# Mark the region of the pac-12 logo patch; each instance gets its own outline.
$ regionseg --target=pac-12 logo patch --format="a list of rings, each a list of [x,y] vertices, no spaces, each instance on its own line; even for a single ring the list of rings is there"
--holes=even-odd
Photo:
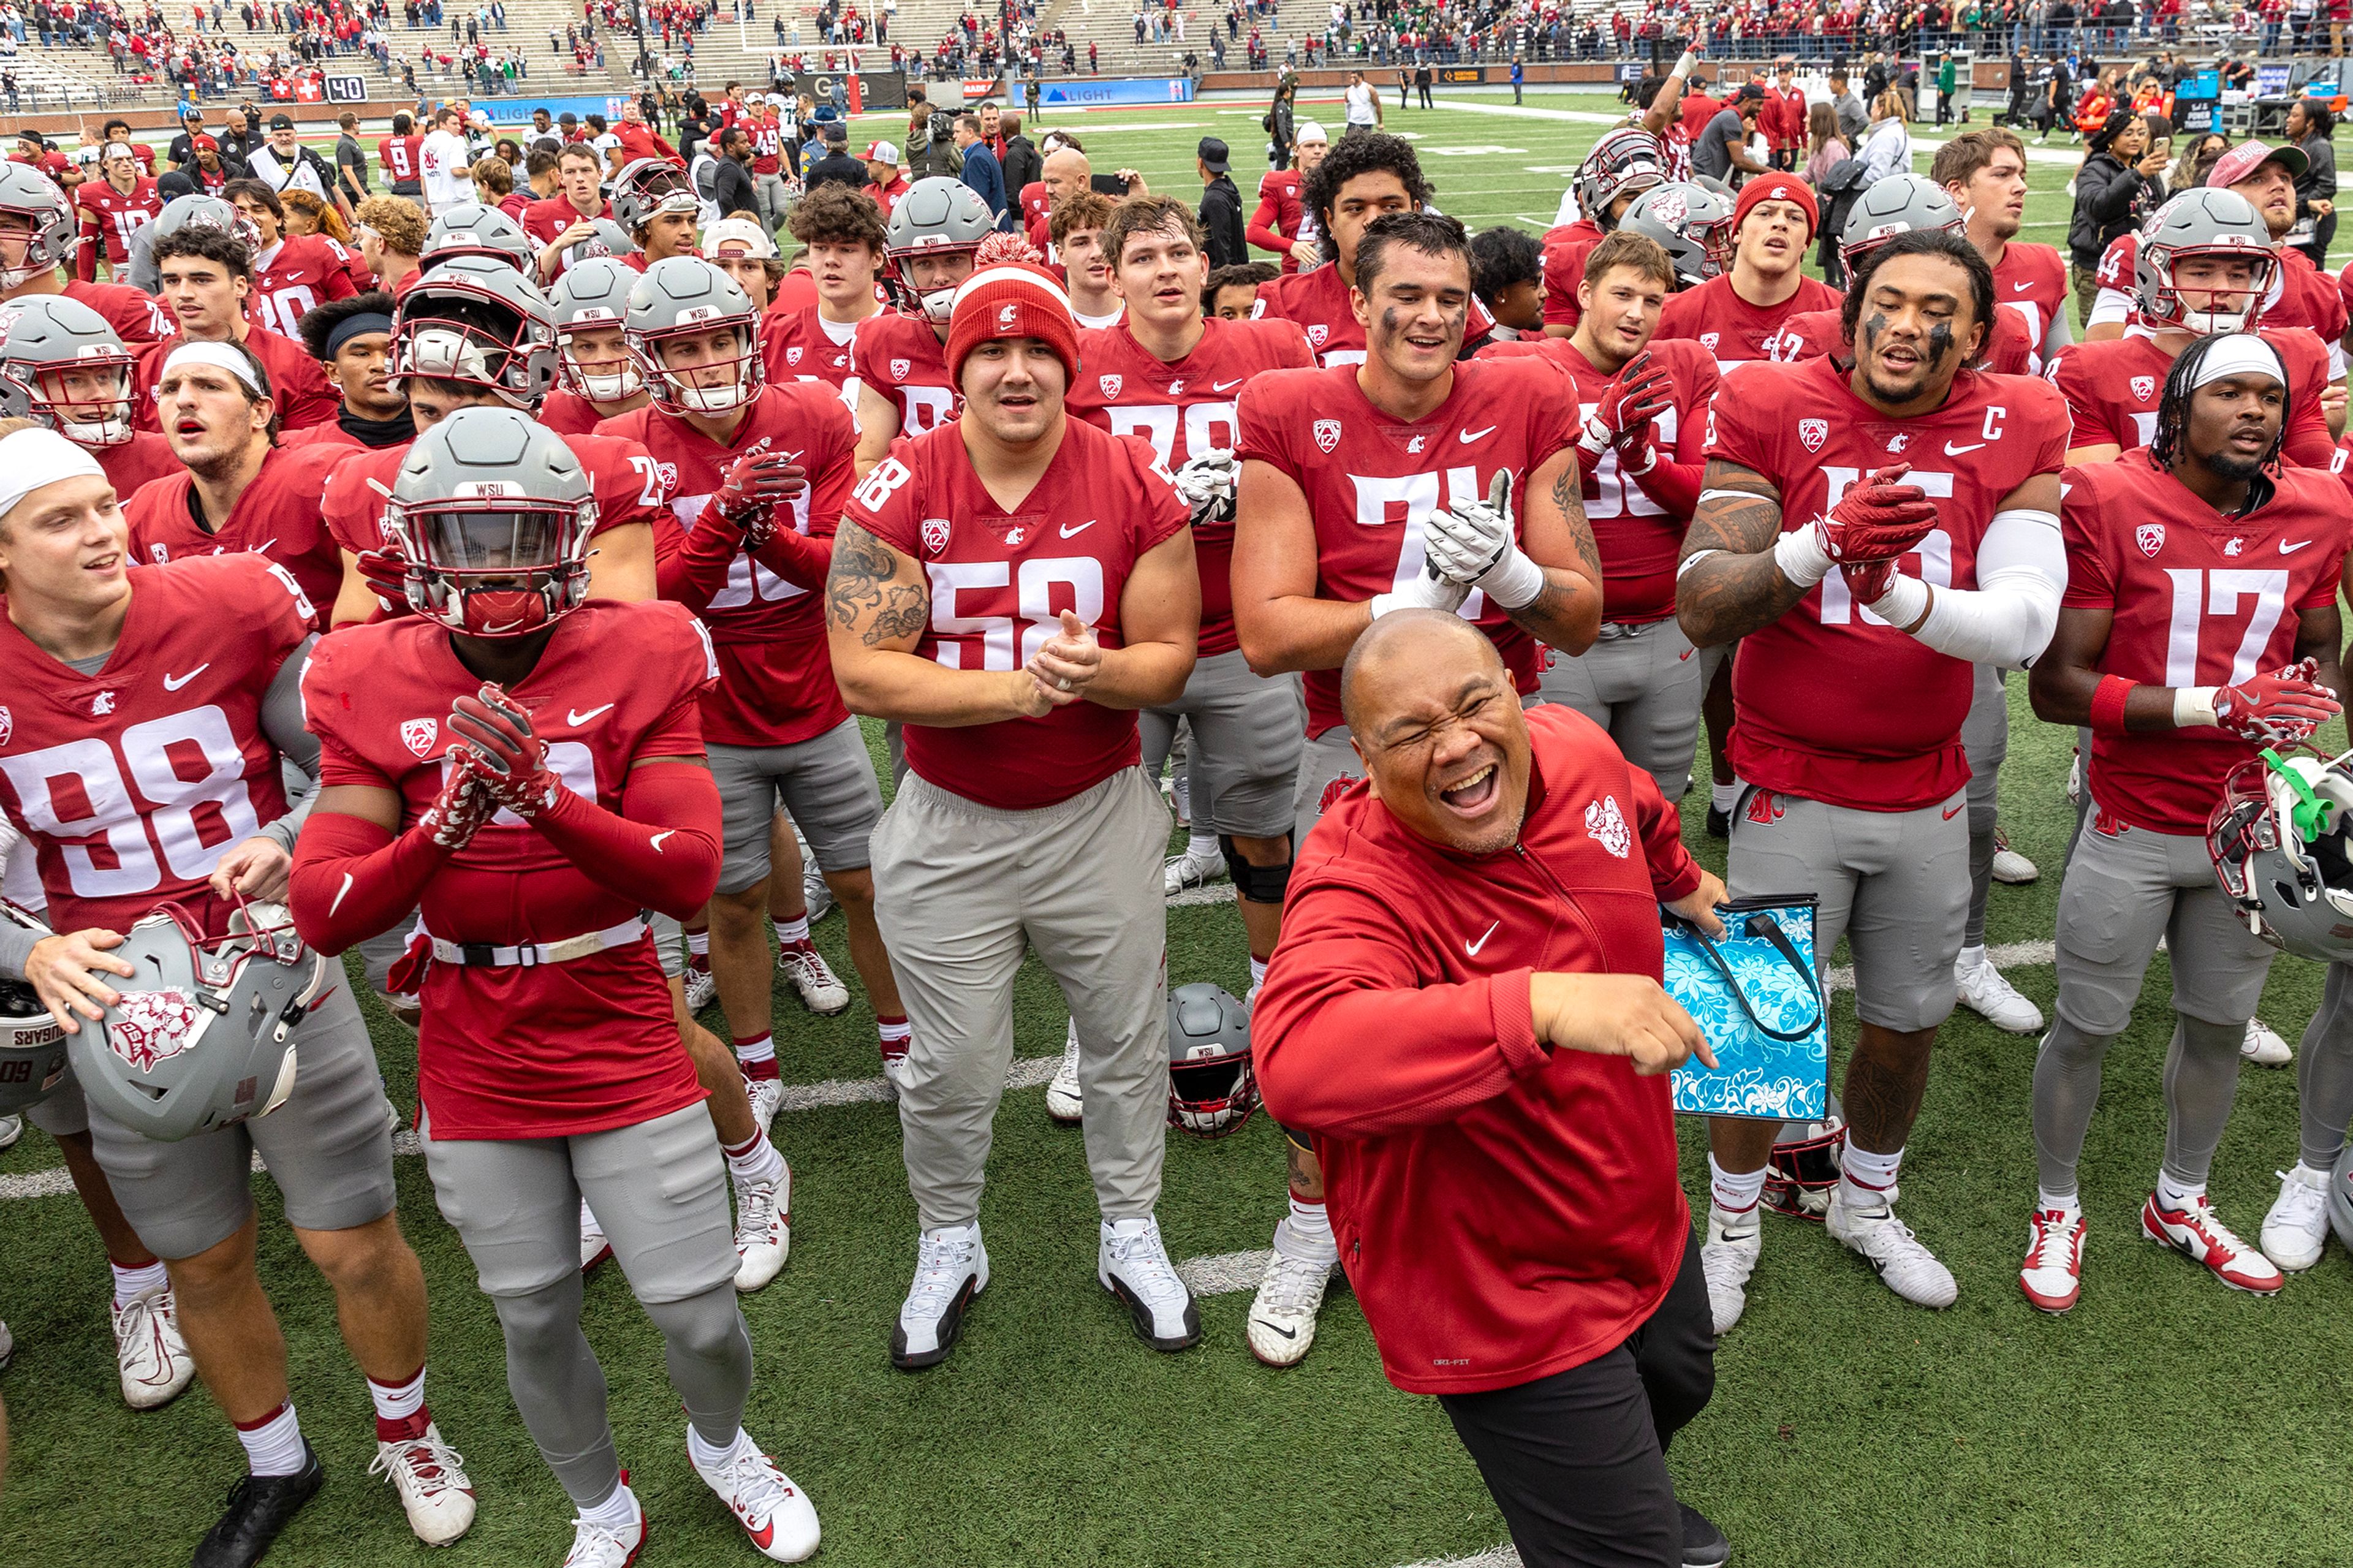
[[[402,721],[399,732],[402,742],[419,759],[430,757],[438,739],[438,721],[430,716]]]
[[[1329,329],[1326,323],[1311,323],[1306,326],[1305,332],[1313,347],[1320,351],[1328,338]]]
[[[902,358],[894,358],[890,363],[891,374],[894,381],[903,381],[911,368],[911,361]]]
[[[1629,858],[1631,847],[1630,831],[1613,795],[1606,795],[1599,800],[1589,804],[1585,810],[1584,820],[1587,832],[1599,846],[1615,858]]]
[[[1799,419],[1798,429],[1800,441],[1809,452],[1818,452],[1826,442],[1829,432],[1829,422],[1824,418],[1810,418]]]
[[[802,346],[795,345],[787,348],[786,358],[788,365],[797,365],[802,357],[803,350]]]
[[[926,518],[921,524],[922,540],[927,552],[934,555],[943,552],[949,543],[952,526],[950,520],[940,518]]]
[[[2145,403],[2150,400],[2155,395],[2157,384],[2155,377],[2150,375],[2138,375],[2131,378],[2130,384],[2133,396],[2137,401]]]
[[[2146,557],[2155,558],[2164,547],[2166,533],[2164,526],[2160,523],[2150,522],[2138,525],[2136,531],[2136,542]]]
[[[1336,419],[1317,419],[1314,426],[1314,437],[1319,448],[1327,455],[1335,449],[1341,437],[1341,422]]]
[[[1113,399],[1117,397],[1124,384],[1123,376],[1117,374],[1104,374],[1100,377],[1101,395],[1107,399]]]

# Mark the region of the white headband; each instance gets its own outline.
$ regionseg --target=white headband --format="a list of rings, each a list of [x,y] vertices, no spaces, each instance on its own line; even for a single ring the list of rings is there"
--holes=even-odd
[[[158,396],[162,384],[176,367],[190,364],[205,364],[222,369],[233,374],[257,396],[270,396],[256,378],[250,364],[232,345],[222,342],[195,341],[183,343],[168,354],[157,377]]]
[[[4,518],[34,491],[58,481],[81,477],[104,478],[104,470],[86,449],[46,426],[23,429],[0,438],[0,518]]]
[[[2253,332],[2234,332],[2211,344],[2187,390],[2193,391],[2217,381],[2245,374],[2267,375],[2285,388],[2289,382],[2276,349]]]

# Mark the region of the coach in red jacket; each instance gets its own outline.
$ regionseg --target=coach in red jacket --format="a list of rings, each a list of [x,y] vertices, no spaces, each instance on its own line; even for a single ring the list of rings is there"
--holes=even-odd
[[[1341,1259],[1397,1387],[1439,1396],[1505,1516],[1525,1568],[1716,1563],[1727,1550],[1714,1525],[1677,1500],[1662,1458],[1667,1441],[1707,1403],[1714,1384],[1712,1320],[1678,1168],[1667,1072],[1694,1054],[1714,1066],[1695,1024],[1662,989],[1661,902],[1715,931],[1724,887],[1681,847],[1676,813],[1595,725],[1565,707],[1524,711],[1491,641],[1455,616],[1405,610],[1377,619],[1356,642],[1344,671],[1344,706],[1368,776],[1327,813],[1297,858],[1282,936],[1252,1020],[1257,1071],[1268,1108],[1287,1130],[1314,1137]]]

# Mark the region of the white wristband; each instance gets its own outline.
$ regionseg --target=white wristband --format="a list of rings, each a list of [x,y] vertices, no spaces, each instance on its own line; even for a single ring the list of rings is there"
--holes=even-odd
[[[1800,587],[1810,587],[1822,582],[1834,564],[1821,546],[1816,528],[1810,523],[1783,532],[1777,540],[1772,552],[1777,566],[1790,583]]]
[[[1912,626],[1928,609],[1930,601],[1929,589],[1922,580],[1905,575],[1899,571],[1892,576],[1887,592],[1869,606],[1879,618],[1900,629]]]
[[[1506,611],[1524,607],[1540,596],[1547,584],[1543,568],[1517,548],[1514,548],[1480,582],[1489,599]]]
[[[2175,728],[2215,727],[2220,724],[2215,704],[2217,688],[2175,688],[2173,719]]]

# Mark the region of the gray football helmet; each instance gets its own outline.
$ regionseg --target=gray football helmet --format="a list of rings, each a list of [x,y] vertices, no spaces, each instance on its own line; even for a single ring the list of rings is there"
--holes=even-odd
[[[88,447],[111,447],[130,441],[135,362],[110,324],[92,309],[62,295],[31,295],[0,305],[0,416],[30,418]]]
[[[78,215],[64,191],[37,167],[11,161],[0,163],[0,220],[5,220],[8,238],[23,236],[23,250],[12,262],[0,251],[0,289],[14,288],[70,262],[79,244]]]
[[[465,635],[491,638],[529,636],[582,604],[587,592],[587,546],[598,521],[592,479],[565,438],[516,409],[486,405],[459,408],[417,437],[403,458],[385,507],[384,529],[408,561],[406,599],[414,611]]]
[[[1637,195],[1661,184],[1664,178],[1664,154],[1659,140],[1647,131],[1630,125],[1606,132],[1591,147],[1574,178],[1580,214],[1606,234],[1615,226],[1609,210],[1623,196]]]
[[[419,269],[429,272],[443,262],[460,257],[485,257],[508,263],[529,278],[537,278],[536,247],[515,221],[496,207],[476,203],[465,203],[452,207],[432,220],[419,258]]]
[[[1642,194],[1621,217],[1619,228],[1651,238],[1666,249],[1674,268],[1679,289],[1694,287],[1724,272],[1730,263],[1735,211],[1733,201],[1690,182],[1661,184]]]
[[[503,260],[467,254],[443,262],[423,276],[398,302],[388,353],[387,378],[396,388],[412,377],[464,383],[494,394],[515,408],[535,410],[554,381],[559,357],[554,309],[535,284]]]
[[[2171,197],[2147,220],[2137,238],[2135,283],[2137,307],[2145,324],[2202,333],[2251,330],[2255,326],[2281,265],[2264,220],[2243,196],[2227,188],[2196,187]],[[2196,258],[2245,259],[2253,263],[2253,277],[2239,310],[2225,310],[2189,308],[2175,273],[2180,263]]]
[[[950,320],[956,284],[918,294],[905,274],[906,266],[915,256],[973,255],[997,225],[986,201],[958,179],[934,175],[914,183],[899,201],[887,224],[885,244],[885,281],[902,312],[944,325]]]
[[[2321,962],[2353,963],[2353,773],[2342,762],[2303,748],[2277,747],[2245,760],[2226,776],[2221,800],[2209,821],[2208,844],[2219,883],[2253,934],[2287,952]]]
[[[606,256],[577,261],[559,278],[551,295],[561,356],[561,372],[566,386],[578,395],[598,403],[615,402],[634,395],[644,384],[635,363],[627,353],[614,360],[582,361],[573,347],[572,329],[586,326],[619,330],[626,321],[629,292],[640,275],[624,264]]]
[[[625,331],[629,352],[656,406],[673,415],[724,413],[752,401],[765,384],[765,368],[760,352],[759,312],[738,284],[715,264],[699,257],[681,256],[655,261],[635,281],[628,294]],[[666,340],[684,334],[704,334],[722,325],[735,328],[738,349],[733,362],[709,362],[684,373],[668,368],[661,346]]]
[[[160,239],[185,227],[210,227],[232,236],[256,253],[261,248],[259,230],[249,217],[224,198],[204,194],[190,194],[165,204],[155,220],[155,238]]]
[[[634,239],[653,218],[662,214],[681,212],[700,216],[701,202],[686,172],[660,158],[643,158],[626,164],[614,178],[609,201],[615,221]]]
[[[52,1012],[43,1005],[32,986],[21,981],[0,979],[0,1115],[14,1114],[48,1097],[64,1082],[68,1068],[67,1037]],[[45,924],[14,904],[0,901],[0,920],[44,936],[52,934]]]
[[[283,906],[237,900],[220,938],[208,938],[186,909],[166,902],[133,924],[114,953],[135,967],[134,977],[116,982],[119,996],[96,1027],[86,1025],[68,1038],[75,1076],[94,1109],[151,1140],[173,1142],[268,1113],[284,1102],[295,1085],[299,1027],[341,974],[340,967],[304,945]]]
[[[1965,232],[1966,220],[1947,193],[1927,178],[1905,172],[1883,178],[1865,189],[1854,202],[1841,236],[1840,249],[1842,262],[1851,273],[1857,261],[1878,245],[1907,231],[1936,228],[1957,234]]]
[[[599,217],[591,220],[592,237],[575,244],[565,252],[567,268],[575,267],[586,260],[606,258],[620,258],[638,253],[642,248],[619,224],[609,218]]]
[[[1207,1138],[1221,1138],[1240,1129],[1257,1107],[1258,1097],[1250,1050],[1250,1015],[1231,994],[1216,984],[1196,983],[1172,991],[1166,1006],[1170,1081],[1168,1124]]]

